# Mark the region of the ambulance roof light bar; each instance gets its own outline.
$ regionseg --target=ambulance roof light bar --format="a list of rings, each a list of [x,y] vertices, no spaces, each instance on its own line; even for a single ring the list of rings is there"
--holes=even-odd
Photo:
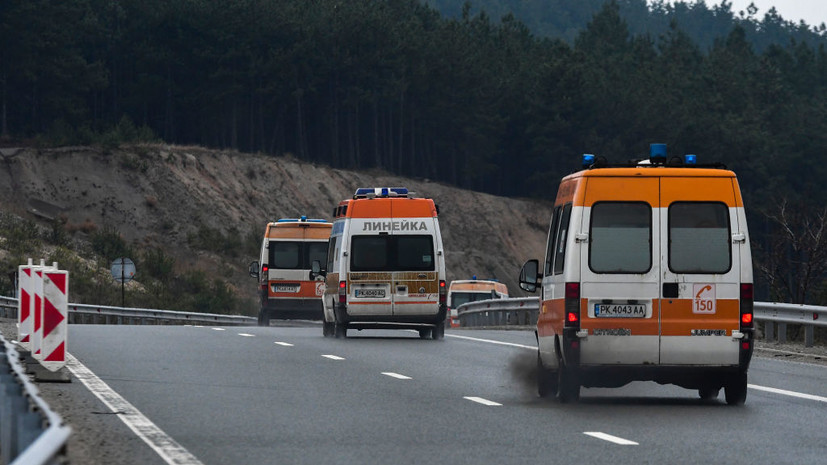
[[[377,188],[358,188],[353,197],[354,199],[361,198],[380,198],[403,197],[411,197],[412,193],[407,188],[401,187],[379,187]]]
[[[318,223],[325,223],[328,221],[324,219],[308,219],[307,216],[303,216],[300,218],[284,218],[277,220],[277,223],[299,222]]]

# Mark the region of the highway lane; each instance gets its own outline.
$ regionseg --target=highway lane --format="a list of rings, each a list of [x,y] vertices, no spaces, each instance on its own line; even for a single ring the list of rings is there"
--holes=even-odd
[[[414,332],[351,331],[348,340],[324,339],[317,324],[304,327],[235,328],[71,325],[69,350],[76,358],[202,463],[419,463],[426,461],[466,464],[546,462],[625,463],[663,462],[674,463],[818,463],[827,451],[822,427],[827,403],[751,389],[745,407],[729,407],[722,401],[702,402],[694,391],[651,383],[634,383],[619,389],[583,389],[581,402],[570,406],[535,397],[533,384],[534,338],[530,331],[447,331],[445,341],[419,340]],[[827,367],[756,358],[749,383],[827,397]],[[637,444],[622,445],[623,439]]]

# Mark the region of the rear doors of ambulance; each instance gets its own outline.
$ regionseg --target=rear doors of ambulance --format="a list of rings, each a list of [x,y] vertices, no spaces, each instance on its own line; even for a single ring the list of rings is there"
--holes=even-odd
[[[437,255],[439,233],[437,224],[429,209],[430,202],[420,199],[372,199],[352,202],[349,274],[350,291],[348,301],[349,313],[353,315],[428,315],[437,313],[439,302],[439,277]],[[359,207],[369,208],[372,217],[355,217],[366,215]]]
[[[588,232],[588,247],[581,247],[582,272],[582,297],[587,301],[581,328],[588,329],[590,340],[582,345],[581,360],[584,364],[678,365],[732,365],[738,363],[738,346],[731,333],[739,327],[740,266],[738,253],[731,245],[733,226],[738,224],[734,178],[724,175],[725,171],[714,171],[709,176],[693,175],[681,176],[677,169],[657,176],[612,177],[598,176],[588,177],[582,228]]]

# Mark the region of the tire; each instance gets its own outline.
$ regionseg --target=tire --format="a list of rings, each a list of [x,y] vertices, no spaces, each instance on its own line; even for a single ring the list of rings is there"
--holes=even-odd
[[[425,329],[420,329],[418,330],[420,339],[427,339],[431,337],[432,331],[430,328],[423,328]]]
[[[699,397],[703,400],[714,400],[719,396],[720,388],[714,387],[703,387],[699,389]]]
[[[347,336],[347,327],[345,324],[335,323],[334,330],[334,334],[335,338],[340,339],[345,339]]]
[[[557,373],[551,370],[546,369],[542,364],[540,354],[538,349],[537,358],[537,384],[539,397],[544,398],[556,395],[557,394],[558,384]]]
[[[266,310],[262,309],[259,313],[258,320],[258,325],[261,326],[265,326],[265,327],[270,325],[270,316],[268,312]]]
[[[431,336],[433,340],[441,340],[444,338],[445,328],[444,324],[438,324],[432,329],[431,334],[432,332]]]
[[[335,323],[330,323],[326,321],[323,321],[323,336],[327,338],[332,337],[335,335]]]
[[[577,373],[573,370],[565,366],[561,361],[558,367],[557,375],[558,393],[558,398],[561,403],[567,403],[576,402],[579,400],[580,392],[580,381]]]
[[[747,395],[747,373],[739,373],[732,377],[724,387],[726,401],[728,405],[744,405]]]

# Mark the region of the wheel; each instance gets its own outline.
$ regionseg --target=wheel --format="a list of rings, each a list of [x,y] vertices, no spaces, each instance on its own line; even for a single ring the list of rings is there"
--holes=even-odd
[[[704,400],[711,400],[715,399],[719,396],[720,388],[714,387],[703,387],[699,389],[699,397]]]
[[[537,371],[538,395],[543,398],[556,395],[558,386],[557,383],[557,373],[551,370],[546,369],[542,364],[540,354],[538,349],[537,358]]]
[[[557,382],[558,386],[558,398],[561,403],[577,402],[579,400],[580,390],[580,382],[576,372],[570,368],[566,367],[561,361],[558,367],[557,375],[558,374]]]
[[[747,395],[747,373],[739,373],[731,378],[724,387],[726,402],[730,405],[744,405]]]
[[[429,328],[418,329],[419,335],[420,339],[427,339],[431,337],[432,332],[433,331]]]
[[[258,325],[261,326],[269,326],[270,324],[270,316],[268,312],[266,310],[262,309],[259,313],[258,320]]]
[[[334,334],[335,338],[339,339],[343,339],[347,337],[347,326],[344,324],[339,323],[335,323],[334,326]]]
[[[330,337],[334,336],[335,332],[335,323],[330,323],[326,321],[323,321],[323,336],[326,337]]]
[[[440,340],[444,338],[445,328],[446,327],[442,324],[438,324],[433,328],[431,336],[433,340]]]

